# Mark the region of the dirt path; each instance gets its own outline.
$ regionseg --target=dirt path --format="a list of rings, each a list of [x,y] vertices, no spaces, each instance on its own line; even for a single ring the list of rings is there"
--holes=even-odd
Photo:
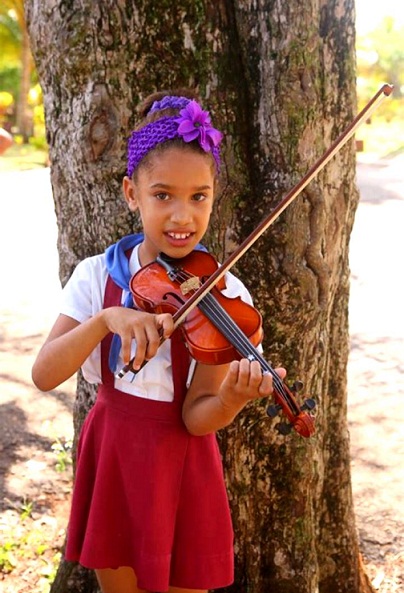
[[[362,194],[351,239],[350,259],[351,265],[350,329],[351,335],[351,351],[348,371],[349,385],[349,414],[351,441],[353,490],[359,531],[363,549],[371,566],[369,571],[381,591],[391,593],[404,592],[404,508],[401,501],[404,489],[404,410],[403,406],[404,390],[404,283],[403,272],[404,236],[402,229],[404,218],[404,156],[378,161],[368,164],[364,161],[358,165],[358,183]]]
[[[71,470],[56,472],[55,463],[66,458],[62,453],[51,449],[72,436],[71,418],[74,393],[74,379],[49,394],[41,394],[31,385],[30,370],[35,354],[58,310],[59,285],[57,275],[56,229],[47,168],[17,173],[0,173],[0,247],[2,255],[3,280],[0,295],[0,412],[0,529],[3,542],[20,540],[19,548],[10,545],[8,560],[18,565],[0,581],[0,593],[45,593],[57,559],[54,555],[63,540],[70,495]],[[353,488],[361,545],[371,578],[380,593],[404,591],[404,512],[401,502],[404,485],[403,463],[404,441],[402,398],[404,394],[404,318],[401,305],[404,295],[402,271],[404,204],[403,158],[383,163],[358,164],[358,178],[362,196],[356,219],[351,246],[352,281],[350,315],[352,345],[349,369],[349,418],[352,447]],[[35,538],[52,542],[50,547],[42,549]],[[40,293],[47,294],[46,300],[40,300]]]

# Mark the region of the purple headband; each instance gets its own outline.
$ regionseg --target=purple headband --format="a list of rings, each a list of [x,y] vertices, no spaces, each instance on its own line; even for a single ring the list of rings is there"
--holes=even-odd
[[[211,152],[216,164],[217,170],[220,171],[220,154],[219,145],[223,134],[212,126],[209,113],[202,110],[201,106],[194,100],[176,96],[166,96],[160,101],[154,101],[149,113],[168,108],[181,109],[179,116],[165,116],[133,132],[128,143],[128,161],[127,176],[132,177],[133,173],[143,158],[159,144],[179,137],[186,143],[196,140],[205,152]]]

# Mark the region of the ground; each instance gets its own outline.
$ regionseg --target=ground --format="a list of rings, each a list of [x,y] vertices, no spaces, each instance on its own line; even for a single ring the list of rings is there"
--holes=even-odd
[[[43,168],[22,172],[0,172],[0,243],[3,277],[0,299],[0,377],[2,389],[0,395],[0,485],[1,497],[0,520],[0,592],[5,593],[46,593],[57,563],[59,550],[64,539],[71,489],[71,466],[69,462],[68,445],[72,435],[71,419],[74,396],[74,379],[49,394],[42,394],[33,387],[29,376],[32,362],[58,309],[59,286],[57,276],[56,230],[49,181],[49,169]],[[349,405],[348,416],[351,439],[353,492],[361,550],[370,579],[378,593],[404,592],[404,511],[401,501],[404,483],[402,464],[404,445],[402,425],[404,411],[401,402],[404,384],[403,338],[404,321],[401,309],[404,293],[400,256],[404,251],[402,227],[404,203],[403,157],[382,161],[360,162],[358,166],[358,182],[361,189],[361,200],[357,214],[351,244],[352,285],[350,310],[351,352],[349,367]]]

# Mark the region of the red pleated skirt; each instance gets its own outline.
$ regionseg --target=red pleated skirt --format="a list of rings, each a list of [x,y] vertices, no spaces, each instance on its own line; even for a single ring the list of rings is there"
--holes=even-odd
[[[67,560],[80,562],[85,567],[97,569],[127,566],[134,568],[140,588],[152,591],[167,591],[170,586],[194,589],[214,589],[226,586],[233,582],[233,533],[220,453],[215,435],[196,437],[188,433],[182,420],[182,400],[177,384],[173,403],[149,400],[129,395],[115,389],[111,384],[100,386],[96,401],[83,426],[78,446],[75,483],[65,556]]]

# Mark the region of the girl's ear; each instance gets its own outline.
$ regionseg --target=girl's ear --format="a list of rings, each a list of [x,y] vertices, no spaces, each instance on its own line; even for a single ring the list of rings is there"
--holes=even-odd
[[[133,212],[137,210],[138,206],[137,193],[136,189],[135,184],[129,177],[125,176],[123,180],[123,192],[125,200],[128,205],[129,209]]]

